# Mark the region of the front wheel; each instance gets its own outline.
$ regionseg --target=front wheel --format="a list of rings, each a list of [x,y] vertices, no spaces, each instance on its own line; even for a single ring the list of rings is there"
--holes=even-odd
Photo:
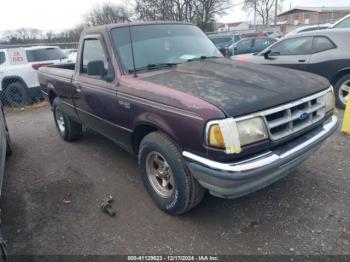
[[[62,139],[66,141],[72,141],[77,139],[81,137],[82,135],[82,125],[71,120],[69,116],[64,113],[61,107],[60,99],[59,98],[55,98],[52,104],[53,108],[53,113],[56,126],[57,129]]]
[[[342,108],[340,109],[345,109],[347,102],[349,98],[350,86],[350,75],[347,75],[338,80],[335,86],[335,90],[336,102],[337,107]]]
[[[194,177],[190,173],[178,147],[168,136],[161,132],[155,132],[146,136],[141,142],[139,154],[139,164],[144,185],[153,200],[161,210],[173,215],[180,215],[190,210],[200,203],[204,197],[205,191]]]

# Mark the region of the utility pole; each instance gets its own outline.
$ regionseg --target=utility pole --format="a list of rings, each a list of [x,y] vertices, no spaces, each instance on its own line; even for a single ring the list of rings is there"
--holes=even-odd
[[[277,25],[277,21],[278,9],[278,0],[275,0],[275,24],[274,22],[276,28]]]
[[[256,32],[256,27],[257,13],[257,0],[255,0],[254,3],[254,29]]]

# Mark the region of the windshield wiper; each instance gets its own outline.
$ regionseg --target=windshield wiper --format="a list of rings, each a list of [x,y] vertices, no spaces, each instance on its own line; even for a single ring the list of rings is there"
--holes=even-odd
[[[178,63],[161,63],[157,64],[149,64],[145,66],[134,69],[128,69],[129,73],[133,73],[146,70],[155,70],[170,67],[178,65]]]
[[[189,62],[203,60],[215,58],[222,58],[218,56],[199,56],[201,57],[197,57],[186,60]]]

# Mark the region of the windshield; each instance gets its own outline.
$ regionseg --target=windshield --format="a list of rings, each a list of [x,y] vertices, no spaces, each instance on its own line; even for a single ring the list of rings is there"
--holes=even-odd
[[[157,65],[166,64],[171,65],[186,62],[194,59],[208,57],[222,57],[221,53],[202,31],[197,27],[190,25],[175,25],[163,24],[161,25],[152,25],[132,26],[129,33],[129,27],[114,28],[111,32],[113,42],[124,71],[129,73],[133,71],[132,49],[134,50],[135,69],[145,68],[145,70],[156,69],[148,65]],[[130,35],[131,33],[133,43],[132,48],[130,43]]]
[[[28,50],[26,51],[28,62],[37,62],[55,60],[60,60],[66,58],[65,54],[63,53],[61,49],[57,48],[46,48],[44,49],[38,49]]]
[[[345,19],[334,26],[334,28],[350,28],[350,17],[346,18],[348,19]]]
[[[232,38],[211,38],[210,40],[215,44],[221,44],[226,43],[232,41]]]

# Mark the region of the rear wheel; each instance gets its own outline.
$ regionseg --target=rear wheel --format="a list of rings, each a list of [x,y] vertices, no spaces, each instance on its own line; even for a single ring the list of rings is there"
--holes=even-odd
[[[82,125],[71,120],[69,116],[64,113],[61,107],[60,99],[56,97],[53,102],[52,104],[53,108],[53,113],[56,126],[59,133],[62,139],[66,141],[72,141],[77,139],[81,137],[82,135]]]
[[[336,100],[336,104],[339,108],[344,109],[345,109],[347,102],[349,98],[350,86],[350,75],[347,75],[338,80],[335,86]]]
[[[141,142],[139,154],[139,164],[144,185],[153,200],[161,210],[173,215],[180,215],[190,210],[200,203],[204,197],[205,191],[194,177],[190,173],[178,147],[168,136],[161,132],[155,132],[146,136]]]
[[[5,88],[4,94],[6,101],[10,106],[15,107],[21,107],[29,104],[30,100],[30,95],[29,97],[28,91],[26,87],[23,83],[19,82],[15,82],[10,84]]]

